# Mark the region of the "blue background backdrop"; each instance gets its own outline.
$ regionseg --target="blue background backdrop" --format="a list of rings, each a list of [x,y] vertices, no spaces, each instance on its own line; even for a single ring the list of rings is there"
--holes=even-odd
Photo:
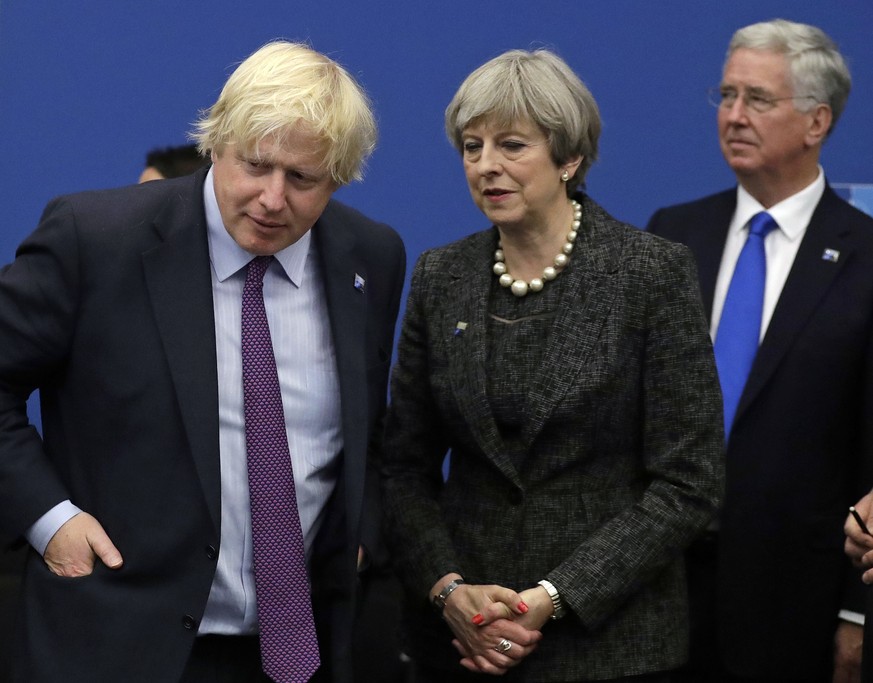
[[[297,0],[0,0],[0,265],[13,259],[15,247],[35,226],[44,205],[54,195],[136,182],[149,148],[183,143],[197,112],[213,103],[233,66],[271,38],[301,39],[338,60],[357,76],[373,98],[382,136],[364,183],[341,189],[339,196],[375,218],[393,224],[405,238],[411,263],[424,248],[445,243],[487,225],[468,196],[460,161],[443,134],[443,110],[465,76],[477,66],[507,49],[547,46],[557,51],[588,84],[599,104],[604,122],[600,160],[589,173],[588,192],[618,218],[643,226],[655,208],[715,192],[734,183],[716,142],[715,111],[706,103],[705,89],[718,83],[727,43],[734,30],[749,23],[780,17],[819,25],[835,39],[848,59],[855,83],[847,110],[824,150],[823,163],[831,182],[873,183],[873,0],[526,0],[406,0]]]
[[[853,71],[854,85],[846,113],[825,148],[823,163],[832,182],[873,182],[873,1],[734,0],[730,2],[617,0],[606,2],[542,0],[402,2],[250,0],[239,1],[0,0],[0,176],[4,206],[0,226],[0,264],[12,259],[16,245],[33,229],[47,200],[56,194],[136,182],[148,148],[182,143],[198,111],[213,102],[233,65],[271,38],[302,40],[337,59],[359,78],[373,98],[380,123],[380,142],[363,183],[340,190],[340,197],[401,231],[412,261],[422,249],[449,241],[486,225],[468,195],[459,158],[443,136],[442,112],[463,78],[476,66],[509,48],[547,46],[561,54],[589,85],[601,108],[604,123],[601,158],[589,174],[588,192],[617,217],[642,226],[657,207],[714,192],[734,182],[716,146],[715,111],[706,102],[705,89],[718,83],[726,46],[732,31],[745,24],[780,16],[821,26],[838,42]]]
[[[136,182],[150,148],[182,143],[198,111],[213,103],[233,66],[271,38],[301,39],[338,60],[357,76],[373,98],[382,136],[364,183],[340,190],[340,197],[401,231],[412,261],[426,247],[442,244],[487,225],[468,196],[459,158],[443,136],[442,111],[465,76],[477,66],[507,49],[545,46],[554,49],[585,79],[600,106],[604,123],[600,160],[589,173],[588,192],[618,218],[643,226],[655,208],[715,192],[734,183],[716,143],[715,112],[706,102],[705,89],[718,83],[727,43],[734,30],[751,22],[781,17],[819,25],[839,43],[850,64],[855,84],[847,110],[824,150],[823,163],[831,182],[873,183],[873,0],[526,0],[408,0],[297,0],[0,0],[0,265],[13,259],[15,247],[35,226],[44,205],[54,195]]]

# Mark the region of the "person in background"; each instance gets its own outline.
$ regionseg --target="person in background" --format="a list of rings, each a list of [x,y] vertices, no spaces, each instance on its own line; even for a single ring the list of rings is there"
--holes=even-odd
[[[507,674],[507,681],[629,680],[666,681],[687,655],[687,616],[682,551],[711,520],[719,501],[722,478],[721,405],[714,363],[689,250],[617,221],[580,189],[597,153],[601,123],[595,99],[571,69],[552,52],[512,50],[491,60],[467,77],[446,110],[446,131],[461,158],[472,198],[493,227],[422,255],[415,267],[393,375],[382,468],[387,540],[406,594],[406,633],[418,683],[482,680],[482,674]],[[442,462],[450,451],[449,477],[443,481]]]
[[[194,138],[213,164],[190,176],[55,198],[0,276],[0,544],[25,536],[31,547],[15,644],[15,682],[153,682],[352,681],[352,632],[361,572],[381,554],[375,457],[379,449],[394,328],[405,274],[405,248],[395,231],[332,199],[335,189],[361,176],[363,163],[375,147],[376,128],[368,97],[339,64],[303,45],[279,41],[261,47],[237,67],[214,104],[195,125]],[[27,421],[25,401],[35,388],[41,391],[43,439]]]
[[[865,585],[873,584],[873,533],[870,528],[873,524],[873,490],[859,500],[850,510],[844,524],[844,531],[846,535],[845,550],[856,566],[863,570],[862,580]],[[864,636],[862,658],[862,683],[873,683],[873,638],[867,628]],[[873,619],[873,592],[869,587],[864,589],[865,597],[865,624],[867,619]]]
[[[210,163],[209,158],[202,155],[195,144],[175,146],[151,149],[147,154],[145,166],[139,178],[140,183],[152,180],[173,178],[193,173]]]
[[[871,481],[864,471],[873,461],[873,343],[873,220],[835,195],[819,163],[822,148],[844,109],[850,89],[850,73],[834,42],[817,27],[779,19],[743,27],[730,40],[720,84],[711,91],[721,150],[739,185],[691,203],[657,210],[647,230],[688,245],[695,255],[724,395],[726,435],[726,494],[718,522],[689,552],[692,617],[692,661],[684,681],[858,681],[862,634],[860,585],[842,551],[842,527],[847,508]]]

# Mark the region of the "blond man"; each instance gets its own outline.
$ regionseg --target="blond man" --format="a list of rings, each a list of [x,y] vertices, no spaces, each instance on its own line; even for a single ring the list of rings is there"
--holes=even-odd
[[[31,548],[19,621],[15,681],[293,681],[351,681],[349,650],[359,568],[379,549],[367,454],[377,445],[393,332],[405,270],[404,248],[396,232],[331,199],[336,188],[358,178],[376,140],[374,119],[366,95],[340,65],[303,45],[274,41],[249,56],[231,75],[218,100],[195,126],[194,138],[212,165],[188,177],[55,199],[0,279],[0,542],[26,539]],[[253,477],[256,421],[264,413],[250,397],[250,369],[270,362],[247,359],[249,277],[255,261],[263,265],[258,328],[272,355],[271,385],[278,412],[272,426],[285,433],[266,448],[291,482],[281,507],[293,516],[302,577],[290,578],[279,565],[258,555],[266,527],[290,528],[286,522],[255,522],[256,481],[273,479],[271,472]],[[262,599],[264,585],[289,586],[311,614],[312,630],[293,636],[265,621],[277,598]],[[35,388],[41,392],[44,438],[27,424],[24,400]],[[303,673],[282,667],[306,649],[310,653]],[[298,607],[287,623],[302,620]],[[266,628],[274,645],[265,649]]]

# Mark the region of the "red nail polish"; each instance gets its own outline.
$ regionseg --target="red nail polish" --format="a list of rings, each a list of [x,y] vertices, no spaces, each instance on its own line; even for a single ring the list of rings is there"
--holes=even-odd
[[[480,614],[477,614],[472,617],[472,621],[475,625],[479,625],[484,621],[484,617]]]
[[[528,607],[524,601],[521,601],[518,606],[518,608],[523,614],[528,612],[529,608]]]

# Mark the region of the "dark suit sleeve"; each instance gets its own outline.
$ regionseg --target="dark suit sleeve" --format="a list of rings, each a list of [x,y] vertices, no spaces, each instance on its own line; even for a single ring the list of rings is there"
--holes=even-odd
[[[79,274],[76,266],[77,243],[73,213],[68,204],[59,199],[48,206],[37,229],[18,249],[15,261],[0,270],[0,374],[0,500],[0,544],[5,544],[19,536],[43,514],[69,496],[45,453],[40,435],[27,419],[26,400],[35,389],[63,372],[76,312]]]

